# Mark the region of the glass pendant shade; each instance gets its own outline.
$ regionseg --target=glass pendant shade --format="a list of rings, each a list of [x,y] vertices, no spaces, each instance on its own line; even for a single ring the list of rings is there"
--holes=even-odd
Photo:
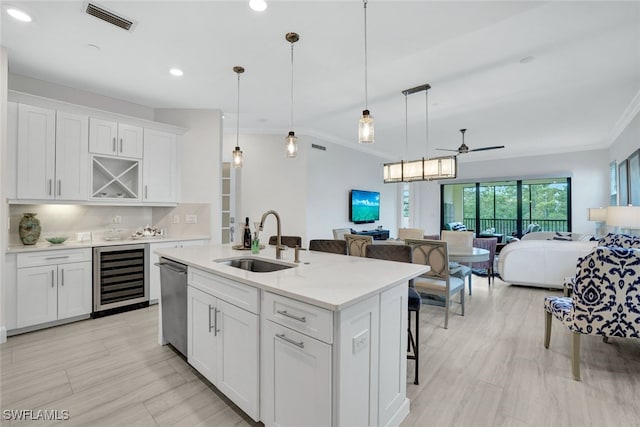
[[[236,126],[236,144],[235,148],[232,153],[233,162],[232,163],[235,168],[241,168],[243,165],[243,153],[239,146],[239,129],[240,107],[240,75],[246,70],[241,66],[234,66],[233,70],[237,75],[237,103]]]
[[[369,110],[364,110],[362,116],[359,121],[359,131],[358,136],[360,144],[367,144],[374,143],[374,123],[373,116],[369,114]]]
[[[290,106],[291,115],[290,116],[290,129],[293,129],[294,107],[294,44],[300,40],[300,35],[294,32],[290,32],[285,35],[285,39],[290,43],[291,49],[291,77]],[[297,156],[298,148],[297,138],[293,130],[290,130],[285,140],[286,157],[293,158]]]
[[[233,158],[233,166],[236,167],[242,167],[243,165],[243,152],[241,151],[239,146],[236,146],[232,154]]]
[[[296,157],[298,150],[297,138],[295,135],[293,131],[290,131],[285,139],[287,157]]]

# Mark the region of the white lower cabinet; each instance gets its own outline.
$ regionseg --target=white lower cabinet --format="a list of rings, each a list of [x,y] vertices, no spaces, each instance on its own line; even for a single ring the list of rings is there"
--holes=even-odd
[[[76,251],[49,251],[36,254],[18,254],[17,262],[16,319],[16,328],[22,328],[44,323],[90,314],[92,305],[92,284],[91,249]],[[87,261],[72,262],[82,257]]]
[[[251,288],[249,294],[255,294],[257,290],[243,284],[222,280],[218,281],[216,277],[205,272],[198,272],[198,282],[202,284],[202,278],[206,279],[207,293],[189,284],[187,309],[188,317],[187,325],[188,331],[188,362],[254,420],[259,421],[259,314],[234,306],[220,297],[230,292],[241,295],[243,288]],[[193,278],[192,270],[188,277]]]
[[[263,375],[261,418],[265,425],[288,426],[324,427],[332,425],[332,397],[331,388],[332,362],[332,346],[268,320],[263,321],[261,363]]]
[[[257,288],[189,266],[188,275],[188,362],[252,418],[261,421],[268,427],[307,427],[398,426],[409,412],[409,401],[406,396],[407,283],[401,283],[368,297],[340,310],[334,311]]]

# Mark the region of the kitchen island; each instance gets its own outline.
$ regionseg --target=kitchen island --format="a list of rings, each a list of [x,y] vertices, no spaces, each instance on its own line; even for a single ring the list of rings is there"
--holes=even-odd
[[[187,265],[188,300],[187,319],[188,362],[252,418],[270,425],[291,426],[388,426],[399,425],[410,410],[406,395],[407,283],[411,279],[429,270],[428,266],[392,262],[315,252],[301,252],[301,263],[293,263],[294,250],[284,251],[283,260],[275,260],[275,249],[267,248],[257,255],[235,250],[226,244],[206,247],[157,250],[159,256]],[[220,261],[238,258],[258,259],[277,264],[285,269],[269,272],[247,271]]]

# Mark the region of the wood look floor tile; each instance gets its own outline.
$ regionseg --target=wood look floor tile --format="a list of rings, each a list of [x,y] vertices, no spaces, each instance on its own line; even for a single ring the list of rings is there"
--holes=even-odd
[[[474,278],[472,297],[466,296],[466,314],[460,317],[460,305],[454,304],[449,317],[449,329],[444,330],[444,310],[440,307],[424,305],[421,310],[420,341],[420,385],[413,385],[413,361],[407,361],[407,394],[411,402],[411,410],[402,427],[454,427],[623,426],[638,425],[640,413],[640,340],[611,339],[607,345],[599,337],[583,336],[581,340],[581,382],[573,381],[571,371],[571,333],[557,321],[553,324],[550,350],[543,347],[544,321],[543,299],[548,295],[559,295],[558,291],[512,286],[498,280],[489,289],[485,278]],[[259,426],[195,371],[169,347],[157,345],[157,306],[97,319],[92,319],[12,337],[0,347],[0,409],[69,409],[71,420],[58,423],[2,421],[2,426],[51,425],[106,426]]]

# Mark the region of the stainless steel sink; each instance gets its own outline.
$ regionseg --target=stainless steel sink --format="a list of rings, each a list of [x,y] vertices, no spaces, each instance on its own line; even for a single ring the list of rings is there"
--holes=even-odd
[[[244,258],[214,260],[219,263],[244,270],[259,273],[278,271],[295,267],[295,265],[285,264],[286,263],[273,262],[257,258],[246,257]]]

